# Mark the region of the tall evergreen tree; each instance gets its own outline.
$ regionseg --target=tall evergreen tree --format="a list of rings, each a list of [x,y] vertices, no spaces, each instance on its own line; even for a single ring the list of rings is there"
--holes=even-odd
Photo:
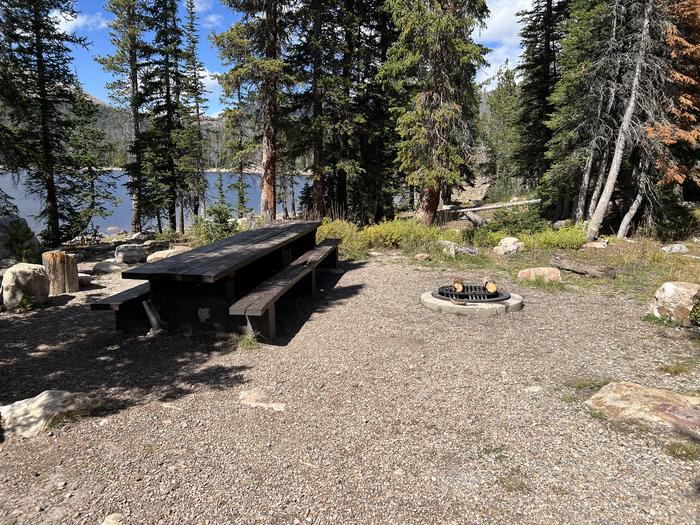
[[[481,131],[488,158],[489,170],[492,181],[492,190],[502,193],[507,193],[515,188],[519,184],[516,153],[519,139],[519,133],[517,121],[519,98],[518,87],[515,80],[515,71],[509,68],[507,63],[499,69],[496,78],[496,86],[486,97],[487,110],[480,121]]]
[[[397,158],[401,170],[408,173],[410,183],[421,187],[421,196],[416,216],[426,224],[433,221],[436,213],[442,184],[453,184],[469,178],[468,163],[474,141],[474,119],[477,106],[477,97],[474,79],[477,70],[484,62],[485,48],[474,42],[472,34],[475,28],[482,26],[489,12],[483,0],[445,0],[425,2],[414,0],[390,0],[389,5],[399,36],[391,50],[383,72],[398,93],[405,93],[405,102],[392,108],[398,114],[397,131],[399,135]]]
[[[2,69],[11,71],[11,89],[0,92],[0,104],[7,109],[11,128],[23,154],[21,166],[27,172],[27,189],[44,200],[41,215],[46,222],[46,228],[42,235],[48,245],[55,246],[61,242],[61,211],[58,206],[60,197],[56,179],[64,151],[64,142],[73,124],[65,109],[72,107],[75,96],[77,81],[71,66],[70,45],[86,45],[85,40],[61,29],[58,17],[76,17],[72,0],[38,0],[31,2],[16,0],[6,0],[0,4],[0,32],[4,48],[3,57],[6,64]]]
[[[282,44],[287,34],[285,19],[281,16],[285,0],[226,0],[226,4],[242,13],[242,19],[226,31],[214,36],[214,41],[219,48],[220,56],[231,69],[220,77],[224,95],[231,96],[241,85],[246,92],[255,93],[262,107],[262,186],[260,211],[264,221],[268,222],[276,218],[276,196],[277,135],[279,123],[279,92],[283,83],[284,63],[282,55]]]
[[[178,157],[177,166],[182,177],[183,195],[181,202],[188,201],[196,215],[203,211],[207,186],[206,171],[206,139],[203,126],[203,114],[206,108],[205,88],[203,78],[203,65],[199,59],[197,47],[199,40],[194,0],[186,0],[186,19],[184,35],[185,45],[184,52],[181,107],[182,115],[182,128],[177,133]],[[180,228],[184,230],[184,222],[180,220]]]
[[[518,154],[520,172],[530,185],[536,185],[549,166],[545,156],[546,146],[551,138],[551,133],[545,124],[553,110],[550,100],[551,95],[559,75],[557,60],[559,44],[561,37],[560,24],[565,17],[568,0],[534,0],[532,9],[520,13],[522,26],[521,43],[523,50],[521,63],[518,69],[522,78],[520,85],[520,106],[519,123],[521,136]]]
[[[147,66],[143,76],[143,91],[151,112],[146,144],[148,168],[150,174],[165,191],[163,204],[166,210],[169,228],[174,232],[177,227],[177,213],[178,195],[184,190],[178,168],[179,153],[177,148],[176,137],[182,125],[181,102],[183,79],[180,61],[182,57],[182,30],[177,10],[177,0],[154,0],[147,7],[147,28],[154,35],[148,46]]]
[[[114,17],[110,24],[110,41],[115,50],[112,55],[98,58],[104,69],[117,78],[108,85],[113,99],[120,105],[128,108],[131,120],[131,135],[128,149],[131,156],[123,167],[128,176],[127,188],[131,198],[131,232],[141,231],[145,196],[143,137],[144,115],[144,98],[141,85],[146,59],[146,47],[144,39],[145,21],[144,5],[142,0],[109,0],[105,7]]]

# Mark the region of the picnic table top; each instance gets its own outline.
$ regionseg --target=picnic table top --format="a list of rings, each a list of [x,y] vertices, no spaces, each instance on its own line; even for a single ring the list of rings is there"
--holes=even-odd
[[[248,230],[205,246],[182,253],[154,263],[150,263],[122,272],[122,277],[127,279],[184,281],[212,283],[231,275],[241,268],[305,235],[315,231],[322,223],[314,221],[305,221],[280,224],[252,230]]]

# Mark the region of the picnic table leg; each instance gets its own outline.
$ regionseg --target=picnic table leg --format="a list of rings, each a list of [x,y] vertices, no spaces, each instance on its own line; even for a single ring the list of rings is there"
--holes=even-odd
[[[262,316],[250,316],[246,315],[246,327],[244,328],[244,332],[250,335],[259,336],[266,340],[270,341],[276,337],[275,305],[271,305]]]

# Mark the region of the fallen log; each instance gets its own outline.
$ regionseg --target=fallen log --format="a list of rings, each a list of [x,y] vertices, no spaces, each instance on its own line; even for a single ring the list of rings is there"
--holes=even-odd
[[[551,265],[560,269],[595,278],[616,278],[616,271],[614,268],[598,265],[593,265],[574,260],[562,255],[556,255],[550,261]]]

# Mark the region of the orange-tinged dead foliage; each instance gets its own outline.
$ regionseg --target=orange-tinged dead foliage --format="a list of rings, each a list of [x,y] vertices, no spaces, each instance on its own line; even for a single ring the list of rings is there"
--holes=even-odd
[[[669,124],[657,125],[647,130],[648,137],[662,141],[675,149],[680,160],[665,163],[661,184],[674,183],[682,183],[690,179],[700,184],[700,173],[695,160],[696,155],[686,154],[700,148],[700,126],[698,122],[700,115],[700,0],[667,0],[669,9],[673,16],[674,25],[667,33],[667,43],[671,49],[674,65],[674,70],[671,75],[675,88],[675,106],[671,112],[674,121]]]

